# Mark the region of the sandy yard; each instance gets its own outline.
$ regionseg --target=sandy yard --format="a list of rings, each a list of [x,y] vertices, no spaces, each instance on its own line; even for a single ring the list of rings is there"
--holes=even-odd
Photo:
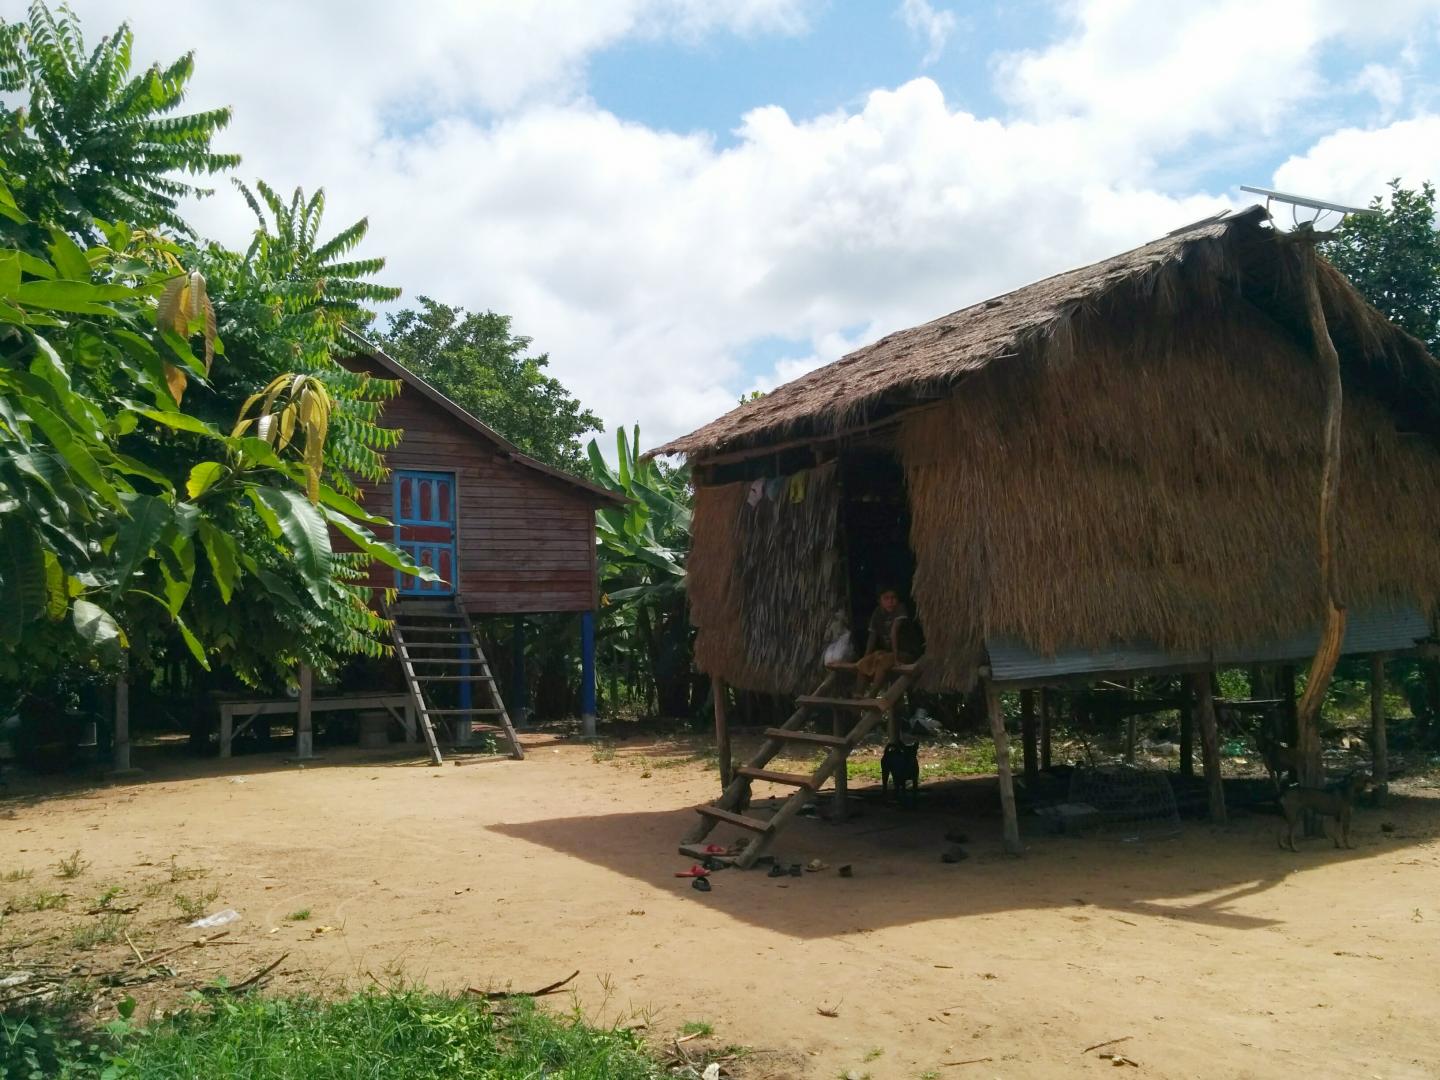
[[[529,759],[428,768],[415,757],[338,752],[302,770],[274,755],[213,762],[140,758],[149,771],[134,783],[16,796],[0,804],[0,874],[34,873],[0,885],[10,909],[1,931],[0,972],[77,963],[81,972],[118,972],[132,955],[124,940],[75,949],[103,892],[118,885],[109,907],[137,907],[125,930],[147,956],[190,939],[173,897],[242,912],[222,945],[176,953],[177,977],[110,992],[164,1005],[222,975],[234,983],[288,952],[268,985],[291,990],[419,979],[439,987],[541,987],[578,969],[577,1004],[598,1021],[641,1023],[659,1041],[693,1020],[714,1024],[713,1044],[742,1044],[759,1050],[735,1064],[746,1076],[1017,1077],[1107,1074],[1114,1066],[1084,1048],[1109,1040],[1148,1077],[1440,1077],[1440,1009],[1434,993],[1440,964],[1440,789],[1404,784],[1386,809],[1358,812],[1353,852],[1312,838],[1297,856],[1276,850],[1276,817],[1242,814],[1224,829],[1187,821],[1181,838],[1140,843],[1049,837],[1030,827],[1025,859],[1002,856],[992,779],[960,780],[926,792],[914,813],[870,802],[846,825],[802,818],[776,845],[785,862],[820,858],[831,868],[795,879],[724,869],[707,895],[671,875],[686,866],[675,844],[717,782],[685,744],[631,739],[613,753],[538,734],[527,738]],[[947,866],[938,859],[943,832],[959,826],[971,833],[970,860]],[[57,878],[56,863],[77,850],[90,864],[77,878]],[[21,911],[42,893],[66,893],[63,910]]]

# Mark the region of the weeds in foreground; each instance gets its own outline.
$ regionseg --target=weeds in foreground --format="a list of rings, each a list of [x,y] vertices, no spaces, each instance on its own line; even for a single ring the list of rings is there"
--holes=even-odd
[[[597,743],[592,750],[592,761],[596,763],[612,762],[616,756],[616,750],[613,744],[606,742],[604,743]]]
[[[60,909],[64,908],[69,894],[58,892],[40,891],[26,896],[14,898],[6,902],[4,914],[13,914]]]
[[[88,869],[91,863],[83,858],[80,851],[76,850],[70,856],[60,859],[56,865],[56,877],[67,880],[78,878]]]
[[[204,916],[210,904],[218,898],[220,889],[217,887],[192,894],[186,893],[176,893],[172,898],[173,905],[180,911],[182,918],[189,921],[193,921]]]
[[[108,909],[113,902],[123,894],[124,890],[121,886],[115,886],[113,885],[106,888],[95,900],[92,906],[100,910]]]
[[[0,882],[11,883],[17,883],[32,880],[34,873],[33,869],[17,868],[6,872],[0,876]]]
[[[97,922],[85,924],[72,931],[70,945],[77,950],[85,950],[101,945],[112,944],[120,940],[129,924],[128,920],[117,914],[109,914]]]
[[[714,1026],[711,1022],[702,1020],[684,1022],[680,1029],[681,1036],[702,1037],[707,1037],[714,1034]]]
[[[471,1076],[508,1080],[550,1075],[575,1080],[658,1080],[666,1074],[633,1031],[590,1027],[576,1014],[555,1016],[522,999],[491,1007],[471,999],[400,989],[368,991],[342,1001],[244,996],[193,1008],[143,1029],[132,1023],[133,1001],[122,1002],[121,1017],[88,1038],[78,1032],[66,1014],[36,1006],[29,1014],[0,1013],[0,1044],[20,1066],[13,1075],[98,1080],[102,1077],[195,1077],[244,1076],[250,1080],[290,1080],[321,1077],[392,1076],[418,1080]]]
[[[312,912],[310,908],[302,908],[287,915],[286,919],[290,921],[306,921],[310,919]]]
[[[208,874],[209,870],[202,868],[183,867],[178,865],[176,857],[172,854],[168,867],[169,881],[173,884],[202,877]]]

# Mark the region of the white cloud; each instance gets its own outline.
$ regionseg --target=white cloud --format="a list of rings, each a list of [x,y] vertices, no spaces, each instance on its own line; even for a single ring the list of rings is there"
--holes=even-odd
[[[935,9],[928,0],[901,0],[898,13],[908,28],[926,42],[927,50],[922,63],[928,65],[938,60],[943,53],[949,39],[957,27],[957,18],[952,11]]]
[[[1402,74],[1397,67],[1376,63],[1369,63],[1363,67],[1352,83],[1356,90],[1371,95],[1387,117],[1404,102],[1404,82]]]
[[[1334,39],[1396,40],[1426,24],[1434,4],[1374,0],[1359,13],[1341,0],[1224,0],[1180,6],[1127,0],[1070,1],[1067,34],[1050,47],[1001,59],[996,82],[1011,92],[1016,114],[994,119],[958,107],[928,78],[873,92],[848,110],[801,118],[773,105],[748,112],[724,147],[705,133],[677,134],[618,119],[586,98],[585,63],[596,52],[626,39],[802,33],[819,0],[537,0],[400,7],[378,1],[343,8],[264,0],[243,8],[201,4],[187,9],[183,39],[198,44],[195,106],[233,102],[237,120],[220,145],[245,152],[244,176],[327,189],[332,228],[368,213],[373,229],[365,251],[389,257],[385,279],[452,304],[503,311],[552,358],[555,373],[611,425],[639,421],[650,444],[726,412],[745,387],[766,389],[885,333],[1127,247],[1220,209],[1224,196],[1164,186],[1187,141],[1198,136],[1253,137],[1256,129],[1277,129],[1324,87],[1318,56]],[[1372,132],[1338,132],[1276,174],[1304,190],[1355,199],[1346,184],[1377,191],[1368,172],[1412,174],[1440,142],[1440,119],[1424,118]],[[177,27],[168,7],[138,4],[137,43],[151,55],[173,53]],[[249,226],[242,202],[224,192],[201,209],[203,225],[234,241]],[[809,342],[758,379],[738,362],[754,342],[772,338]],[[76,3],[93,34],[119,18],[121,0]]]
[[[1426,180],[1440,182],[1440,115],[1426,114],[1373,129],[1346,128],[1325,136],[1304,153],[1290,158],[1275,171],[1274,182],[1278,189],[1351,205],[1366,206],[1374,195],[1384,195],[1388,181],[1398,177],[1406,187],[1417,188]]]

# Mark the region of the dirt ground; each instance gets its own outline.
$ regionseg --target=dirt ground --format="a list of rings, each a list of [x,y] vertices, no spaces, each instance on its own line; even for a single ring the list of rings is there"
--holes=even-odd
[[[802,818],[776,846],[785,862],[821,859],[830,868],[795,878],[724,869],[707,895],[671,875],[686,866],[675,845],[717,783],[693,745],[642,739],[619,743],[613,753],[552,736],[527,736],[527,761],[488,760],[431,769],[414,756],[341,750],[302,769],[274,755],[206,762],[141,754],[145,776],[99,787],[17,793],[0,804],[0,892],[10,911],[0,928],[0,972],[65,968],[97,974],[126,970],[131,941],[148,956],[192,939],[175,901],[242,912],[223,943],[174,953],[175,977],[109,992],[164,1006],[221,976],[234,984],[288,953],[267,984],[274,989],[312,989],[410,979],[442,987],[537,988],[579,969],[574,1000],[597,1021],[639,1023],[659,1043],[691,1021],[712,1023],[715,1035],[687,1043],[755,1047],[735,1067],[755,1077],[1069,1077],[1112,1072],[1102,1053],[1118,1050],[1151,1077],[1440,1077],[1436,974],[1440,966],[1440,789],[1420,780],[1400,785],[1386,807],[1358,812],[1351,852],[1312,838],[1296,856],[1276,849],[1276,817],[1241,813],[1223,829],[1187,821],[1179,838],[1141,842],[1047,836],[1027,820],[1025,858],[1002,855],[993,777],[929,785],[914,812],[859,798],[860,815],[842,825]],[[968,830],[970,859],[954,866],[938,860],[945,830]],[[59,862],[76,851],[87,864],[75,878],[57,877]],[[65,894],[62,909],[24,910],[45,894]]]

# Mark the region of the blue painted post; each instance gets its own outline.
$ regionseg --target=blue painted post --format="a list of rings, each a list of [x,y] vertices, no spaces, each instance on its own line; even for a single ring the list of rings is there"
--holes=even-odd
[[[582,729],[585,737],[593,737],[596,733],[596,690],[595,667],[595,616],[593,611],[587,611],[582,614],[581,624],[582,644],[582,677],[580,690]]]
[[[467,710],[473,708],[473,685],[469,680],[472,674],[470,659],[472,654],[472,638],[468,632],[462,632],[460,636],[458,659],[462,661],[458,666],[458,673],[463,681],[458,682],[458,708]],[[470,742],[473,731],[474,717],[467,715],[460,715],[454,727],[456,744],[465,745]]]
[[[512,634],[512,722],[517,727],[526,727],[528,718],[528,690],[526,678],[525,651],[525,632],[524,615],[516,614],[513,619]]]

